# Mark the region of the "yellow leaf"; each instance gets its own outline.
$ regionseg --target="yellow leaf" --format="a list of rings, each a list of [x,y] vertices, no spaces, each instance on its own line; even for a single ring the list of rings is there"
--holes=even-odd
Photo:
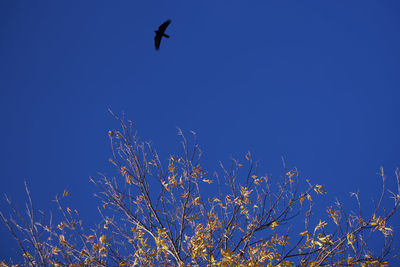
[[[323,194],[327,192],[324,190],[322,185],[319,185],[317,184],[314,189],[314,191],[318,194]]]
[[[128,172],[127,168],[124,166],[122,167],[121,167],[120,171],[122,175],[126,175]]]
[[[65,189],[62,196],[65,197],[71,196],[70,195],[70,193],[66,190]]]
[[[58,255],[58,254],[61,250],[56,247],[53,247],[52,252],[53,255]]]
[[[328,244],[332,245],[333,243],[330,239],[330,235],[325,235],[327,236],[320,236],[318,237],[319,241],[320,241],[324,244]]]
[[[203,203],[200,199],[200,197],[195,197],[197,198],[193,199],[192,204],[195,206],[200,205],[198,204]]]
[[[164,188],[168,191],[169,191],[168,183],[164,182],[166,181],[161,181],[162,184]]]
[[[279,226],[278,222],[275,221],[270,224],[272,225],[270,225],[272,230],[273,230],[278,226]]]
[[[241,193],[244,198],[248,198],[251,193],[253,190],[248,191],[247,187],[242,187],[241,185]]]
[[[174,166],[173,162],[170,162],[169,166],[168,167],[170,173],[175,173],[176,171],[176,166]]]
[[[308,236],[312,234],[306,230],[302,232],[299,234],[303,236]]]
[[[302,206],[303,206],[304,196],[304,194],[302,194],[299,200],[301,205]]]
[[[65,239],[64,235],[60,235],[59,238],[59,242],[64,245],[68,244],[67,243],[66,239]]]
[[[314,232],[315,232],[319,229],[325,228],[324,227],[328,224],[324,221],[322,221],[320,220],[318,225],[315,227]]]
[[[102,235],[99,239],[100,244],[108,245],[109,244],[109,240],[107,240],[106,235]]]
[[[347,236],[348,244],[350,244],[352,247],[355,241],[354,235],[351,233],[347,233]]]
[[[93,243],[94,236],[92,235],[88,235],[90,236],[85,236],[86,238],[86,242],[89,243]]]

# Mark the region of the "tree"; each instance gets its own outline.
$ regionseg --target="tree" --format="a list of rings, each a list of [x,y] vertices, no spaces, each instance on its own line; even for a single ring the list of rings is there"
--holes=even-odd
[[[63,202],[70,194],[66,191],[56,201],[63,219],[55,225],[42,214],[38,217],[33,207],[29,191],[26,185],[29,203],[27,216],[22,215],[7,198],[8,203],[13,209],[13,215],[7,217],[0,212],[0,217],[19,245],[25,266],[223,266],[319,266],[327,265],[354,266],[386,266],[392,253],[393,229],[387,224],[399,207],[400,194],[399,169],[395,173],[397,193],[392,193],[394,203],[387,213],[381,206],[386,190],[383,168],[381,172],[383,184],[381,197],[369,216],[362,214],[358,194],[353,194],[358,204],[358,212],[346,212],[342,204],[338,201],[326,209],[326,214],[315,215],[313,209],[318,198],[326,193],[323,186],[302,180],[297,169],[284,169],[284,174],[276,181],[268,175],[257,174],[258,167],[249,151],[241,162],[232,158],[229,169],[221,164],[221,173],[210,174],[200,165],[201,153],[195,134],[191,146],[180,130],[184,152],[180,156],[170,155],[166,170],[151,143],[141,142],[133,132],[133,127],[131,122],[115,116],[121,126],[120,130],[108,131],[111,142],[112,158],[108,159],[118,170],[118,177],[111,178],[104,176],[91,180],[99,189],[101,223],[88,232],[83,228],[78,211],[63,207]],[[371,248],[371,240],[379,240],[374,236],[382,236],[380,250],[376,252]],[[204,190],[211,183],[219,192],[213,197]],[[3,262],[0,266],[10,266]]]

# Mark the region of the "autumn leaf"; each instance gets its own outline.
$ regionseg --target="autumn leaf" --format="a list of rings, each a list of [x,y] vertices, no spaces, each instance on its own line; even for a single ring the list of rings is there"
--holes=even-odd
[[[248,187],[241,187],[241,193],[244,198],[248,198],[251,193],[253,190],[250,190],[250,191],[246,188]]]
[[[272,222],[270,226],[273,231],[278,225],[279,227],[279,223],[275,221],[273,222]]]
[[[56,247],[53,247],[52,252],[53,255],[58,255],[58,254],[61,250]]]
[[[318,225],[315,227],[314,232],[315,232],[320,229],[324,228],[327,224],[325,221],[322,221],[320,220]]]
[[[64,235],[60,235],[59,238],[59,242],[64,245],[67,245],[67,242]]]
[[[299,234],[302,236],[308,236],[312,234],[306,230],[302,232]]]
[[[102,235],[99,239],[100,244],[105,245],[109,245],[109,241],[106,237],[106,235]]]
[[[326,191],[324,190],[322,185],[319,185],[317,184],[314,189],[314,190],[317,194],[321,194],[321,195],[325,193],[326,195]]]
[[[168,191],[170,190],[168,186],[168,183],[164,182],[166,181],[161,181],[162,184],[164,188]]]
[[[66,190],[64,190],[62,197],[66,197],[70,196],[70,193]]]

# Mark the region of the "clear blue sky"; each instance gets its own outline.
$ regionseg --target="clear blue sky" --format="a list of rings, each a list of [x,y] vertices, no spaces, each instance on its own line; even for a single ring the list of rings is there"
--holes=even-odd
[[[133,120],[140,137],[153,141],[162,155],[180,152],[176,127],[197,132],[204,154],[203,165],[211,171],[217,168],[218,161],[227,161],[231,155],[240,158],[249,150],[262,162],[260,172],[278,176],[282,171],[281,156],[285,156],[288,166],[298,168],[302,176],[324,185],[329,193],[326,199],[330,201],[337,197],[352,206],[349,193],[359,190],[365,205],[369,206],[371,197],[377,198],[380,182],[377,172],[384,165],[391,186],[395,168],[400,166],[400,1],[129,1],[4,1],[0,1],[0,116],[1,120],[0,143],[0,196],[6,193],[23,209],[24,199],[23,180],[29,183],[36,206],[44,210],[54,209],[53,198],[67,188],[72,194],[72,207],[78,207],[88,222],[96,220],[96,202],[91,195],[97,190],[89,183],[89,176],[109,171],[108,158],[110,154],[107,130],[118,126],[106,109],[111,108],[115,113],[125,112],[127,118]],[[173,20],[167,31],[171,38],[162,42],[160,51],[155,51],[153,42],[154,30],[166,19]],[[14,255],[7,230],[0,225],[0,259]],[[0,210],[5,209],[5,201],[0,201]],[[400,225],[399,215],[392,222]]]

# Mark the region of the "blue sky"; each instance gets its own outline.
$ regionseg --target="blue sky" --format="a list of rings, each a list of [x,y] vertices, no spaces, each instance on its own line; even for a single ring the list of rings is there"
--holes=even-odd
[[[377,173],[381,165],[385,168],[389,185],[393,185],[394,171],[400,164],[400,15],[400,2],[394,1],[181,1],[0,1],[0,114],[2,125],[0,144],[0,195],[7,193],[21,209],[25,200],[23,182],[27,180],[37,207],[46,210],[54,208],[53,198],[67,188],[72,194],[72,205],[78,206],[89,222],[96,221],[96,200],[91,196],[96,190],[89,182],[89,177],[109,170],[108,160],[110,153],[107,130],[118,126],[107,110],[111,109],[116,113],[124,112],[127,118],[133,120],[139,135],[145,140],[151,140],[162,155],[181,152],[176,126],[187,132],[194,130],[204,151],[203,165],[211,171],[217,169],[218,161],[227,161],[231,155],[241,159],[249,149],[261,163],[260,172],[278,176],[282,170],[281,156],[285,158],[289,167],[297,166],[302,176],[325,186],[328,192],[327,201],[332,201],[337,197],[352,206],[349,192],[359,191],[367,207],[372,197],[377,198],[380,181]],[[162,42],[160,51],[155,51],[153,42],[154,30],[167,19],[173,20],[167,31],[171,38]],[[0,227],[1,242],[0,259],[13,254],[6,228]],[[392,223],[400,225],[400,217],[396,216]],[[5,201],[0,201],[0,209],[5,209]]]

